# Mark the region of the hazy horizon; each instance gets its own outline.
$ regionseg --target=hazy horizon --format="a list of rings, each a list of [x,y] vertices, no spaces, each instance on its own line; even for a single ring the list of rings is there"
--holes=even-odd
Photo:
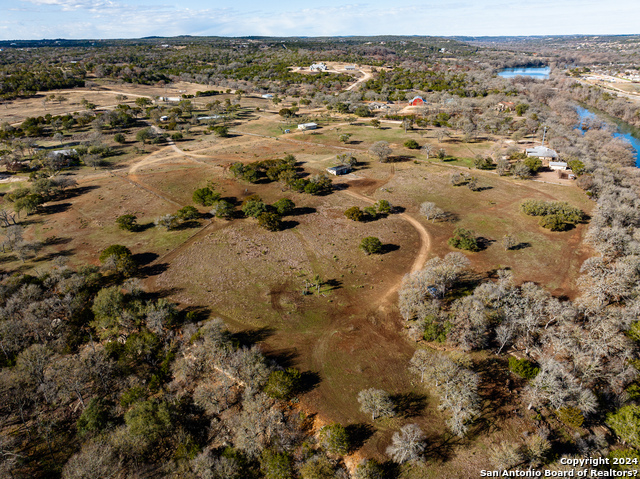
[[[335,0],[327,0],[321,5],[303,8],[281,4],[267,6],[255,0],[238,0],[230,7],[228,2],[209,2],[202,0],[167,1],[153,5],[143,0],[20,0],[16,1],[0,0],[4,15],[0,22],[0,40],[81,39],[118,39],[154,36],[169,37],[182,35],[235,37],[246,36],[306,37],[339,36],[411,35],[430,36],[527,36],[572,35],[632,35],[638,32],[637,20],[640,16],[640,3],[635,0],[622,0],[611,2],[605,7],[597,0],[540,0],[533,2],[522,0],[460,0],[450,3],[428,0],[421,4],[393,6],[381,0],[370,0],[364,3],[343,4]]]

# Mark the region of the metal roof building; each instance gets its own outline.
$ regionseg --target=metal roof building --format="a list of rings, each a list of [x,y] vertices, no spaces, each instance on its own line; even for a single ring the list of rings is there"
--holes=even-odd
[[[542,146],[537,146],[533,148],[526,149],[527,156],[531,156],[541,158],[558,158],[557,152],[549,148]]]

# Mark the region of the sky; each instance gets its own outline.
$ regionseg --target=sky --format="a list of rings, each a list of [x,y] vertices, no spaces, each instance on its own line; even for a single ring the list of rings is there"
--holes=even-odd
[[[270,2],[262,0],[237,0],[233,1],[199,0],[0,0],[0,39],[58,39],[138,38],[148,36],[250,36],[424,35],[439,36],[561,35],[566,34],[640,34],[640,0],[430,0],[397,2],[390,0],[371,0],[351,3],[332,0],[318,2]]]

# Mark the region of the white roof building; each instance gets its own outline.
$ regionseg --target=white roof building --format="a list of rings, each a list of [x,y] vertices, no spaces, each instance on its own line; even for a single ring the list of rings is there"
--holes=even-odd
[[[63,149],[59,150],[55,150],[49,153],[50,158],[51,157],[55,157],[60,156],[68,157],[76,155],[77,153],[76,149]]]
[[[557,152],[549,148],[542,146],[537,146],[533,148],[526,149],[527,156],[542,158],[558,158]]]
[[[324,71],[328,70],[328,68],[326,64],[322,62],[320,63],[315,63],[310,66],[310,70],[313,71]]]
[[[272,94],[269,93],[261,95],[262,98],[269,99],[273,98],[275,96]]]
[[[299,124],[298,127],[299,130],[312,130],[316,129],[318,125],[315,123],[307,123],[303,124]]]
[[[569,167],[568,166],[566,162],[556,162],[550,161],[549,164],[549,168],[552,170],[565,170]]]

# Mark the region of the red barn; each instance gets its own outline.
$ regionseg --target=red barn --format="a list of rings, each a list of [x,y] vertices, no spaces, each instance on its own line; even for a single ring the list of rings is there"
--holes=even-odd
[[[424,99],[420,96],[415,96],[414,98],[409,101],[409,105],[412,106],[417,106],[424,105]]]

